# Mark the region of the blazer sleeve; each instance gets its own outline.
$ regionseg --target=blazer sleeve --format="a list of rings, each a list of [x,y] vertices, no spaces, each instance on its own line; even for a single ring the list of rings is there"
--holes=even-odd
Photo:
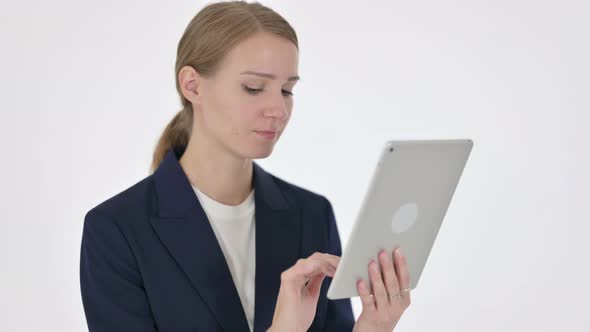
[[[88,327],[90,332],[114,331],[158,331],[152,316],[146,293],[142,284],[142,279],[135,258],[127,241],[115,220],[94,208],[85,215],[82,235],[80,263],[80,281],[82,300]]]
[[[355,323],[355,319],[353,313],[350,299],[343,299],[333,300],[327,299],[327,312],[324,331],[352,331]],[[325,198],[327,206],[328,216],[328,253],[339,256],[342,256],[342,251],[339,233],[338,231],[332,206],[329,200]],[[328,288],[332,279],[328,278],[326,284],[326,289]]]

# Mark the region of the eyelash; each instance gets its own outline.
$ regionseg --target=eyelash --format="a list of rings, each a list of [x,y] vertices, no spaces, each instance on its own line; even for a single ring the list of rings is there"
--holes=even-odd
[[[243,86],[245,91],[250,94],[254,95],[263,90],[264,89],[256,89],[250,88],[246,86]],[[287,96],[294,96],[294,95],[291,91],[285,90],[281,90],[285,93],[287,93],[286,97]]]

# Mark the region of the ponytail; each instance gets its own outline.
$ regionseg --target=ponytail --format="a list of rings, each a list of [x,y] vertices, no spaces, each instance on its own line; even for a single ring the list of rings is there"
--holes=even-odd
[[[153,173],[157,168],[163,159],[167,151],[175,148],[188,145],[189,140],[191,135],[193,119],[192,105],[189,104],[176,114],[172,120],[168,124],[161,135],[156,145],[150,169],[150,173]]]

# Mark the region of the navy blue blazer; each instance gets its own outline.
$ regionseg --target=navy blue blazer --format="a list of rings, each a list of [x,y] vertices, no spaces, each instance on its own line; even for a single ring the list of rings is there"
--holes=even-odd
[[[81,245],[80,268],[80,282],[82,299],[89,331],[249,331],[247,320],[225,259],[211,226],[178,160],[186,147],[169,150],[155,172],[123,191],[92,208],[85,215]],[[267,172],[254,162],[253,167],[253,185],[255,189],[255,308],[254,331],[264,331],[271,325],[280,284],[280,275],[300,258],[305,258],[315,252],[325,252],[341,256],[341,244],[331,204],[325,197],[284,181]],[[328,300],[326,294],[331,278],[326,278],[323,283],[315,318],[309,331],[350,331],[355,323],[350,300]]]

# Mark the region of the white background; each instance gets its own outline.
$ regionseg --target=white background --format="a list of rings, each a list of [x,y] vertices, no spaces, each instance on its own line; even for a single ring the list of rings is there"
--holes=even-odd
[[[286,180],[327,196],[332,202],[345,245],[383,142],[389,139],[418,138],[473,138],[473,150],[412,301],[395,331],[589,331],[590,271],[588,267],[590,138],[590,2],[581,0],[539,1],[510,0],[468,1],[364,1],[263,1],[286,18],[297,31],[300,42],[300,81],[295,89],[293,118],[271,157],[258,162],[269,171]],[[198,1],[38,1],[2,1],[0,8],[0,206],[0,320],[3,331],[86,331],[79,284],[79,254],[83,216],[90,208],[146,177],[156,139],[180,106],[174,85],[174,65],[177,43],[188,22],[206,3]],[[360,314],[360,301],[353,300],[356,315]]]

